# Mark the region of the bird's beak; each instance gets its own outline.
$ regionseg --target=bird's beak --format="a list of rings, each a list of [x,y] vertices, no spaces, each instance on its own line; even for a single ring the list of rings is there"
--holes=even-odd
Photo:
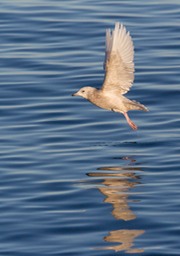
[[[72,94],[72,96],[79,96],[77,91],[76,93]]]

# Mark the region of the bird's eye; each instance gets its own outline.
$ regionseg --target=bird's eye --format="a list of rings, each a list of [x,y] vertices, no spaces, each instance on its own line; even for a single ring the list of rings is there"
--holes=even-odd
[[[82,90],[82,94],[83,93],[86,91]]]

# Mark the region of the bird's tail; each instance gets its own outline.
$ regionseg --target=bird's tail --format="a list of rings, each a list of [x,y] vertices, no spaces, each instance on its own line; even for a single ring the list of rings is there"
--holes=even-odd
[[[134,100],[131,100],[130,106],[130,110],[141,110],[146,112],[149,111],[147,107],[146,107],[142,104]]]

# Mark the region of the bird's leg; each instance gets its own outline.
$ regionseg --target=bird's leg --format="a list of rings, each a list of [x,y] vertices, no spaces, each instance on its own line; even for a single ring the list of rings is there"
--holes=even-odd
[[[127,113],[128,112],[125,112],[123,113],[128,123],[133,130],[137,130],[138,128],[135,124],[129,117]]]

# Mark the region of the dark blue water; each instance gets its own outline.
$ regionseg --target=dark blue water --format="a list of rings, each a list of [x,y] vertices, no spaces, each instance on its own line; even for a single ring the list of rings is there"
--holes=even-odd
[[[179,108],[179,75],[180,35],[179,30],[180,4],[179,0],[143,1],[93,1],[72,0],[68,1],[24,0],[18,1],[5,0],[1,2],[0,15],[0,172],[0,256],[40,256],[50,255],[85,256],[126,255],[130,253],[136,255],[180,255],[180,214],[179,129],[180,125]],[[131,131],[122,115],[98,109],[82,99],[72,98],[71,94],[83,86],[101,87],[103,79],[103,71],[105,28],[113,28],[115,21],[123,22],[130,31],[134,41],[136,73],[134,86],[128,94],[129,98],[140,101],[150,109],[149,113],[131,112],[130,116],[139,127],[137,132]]]

